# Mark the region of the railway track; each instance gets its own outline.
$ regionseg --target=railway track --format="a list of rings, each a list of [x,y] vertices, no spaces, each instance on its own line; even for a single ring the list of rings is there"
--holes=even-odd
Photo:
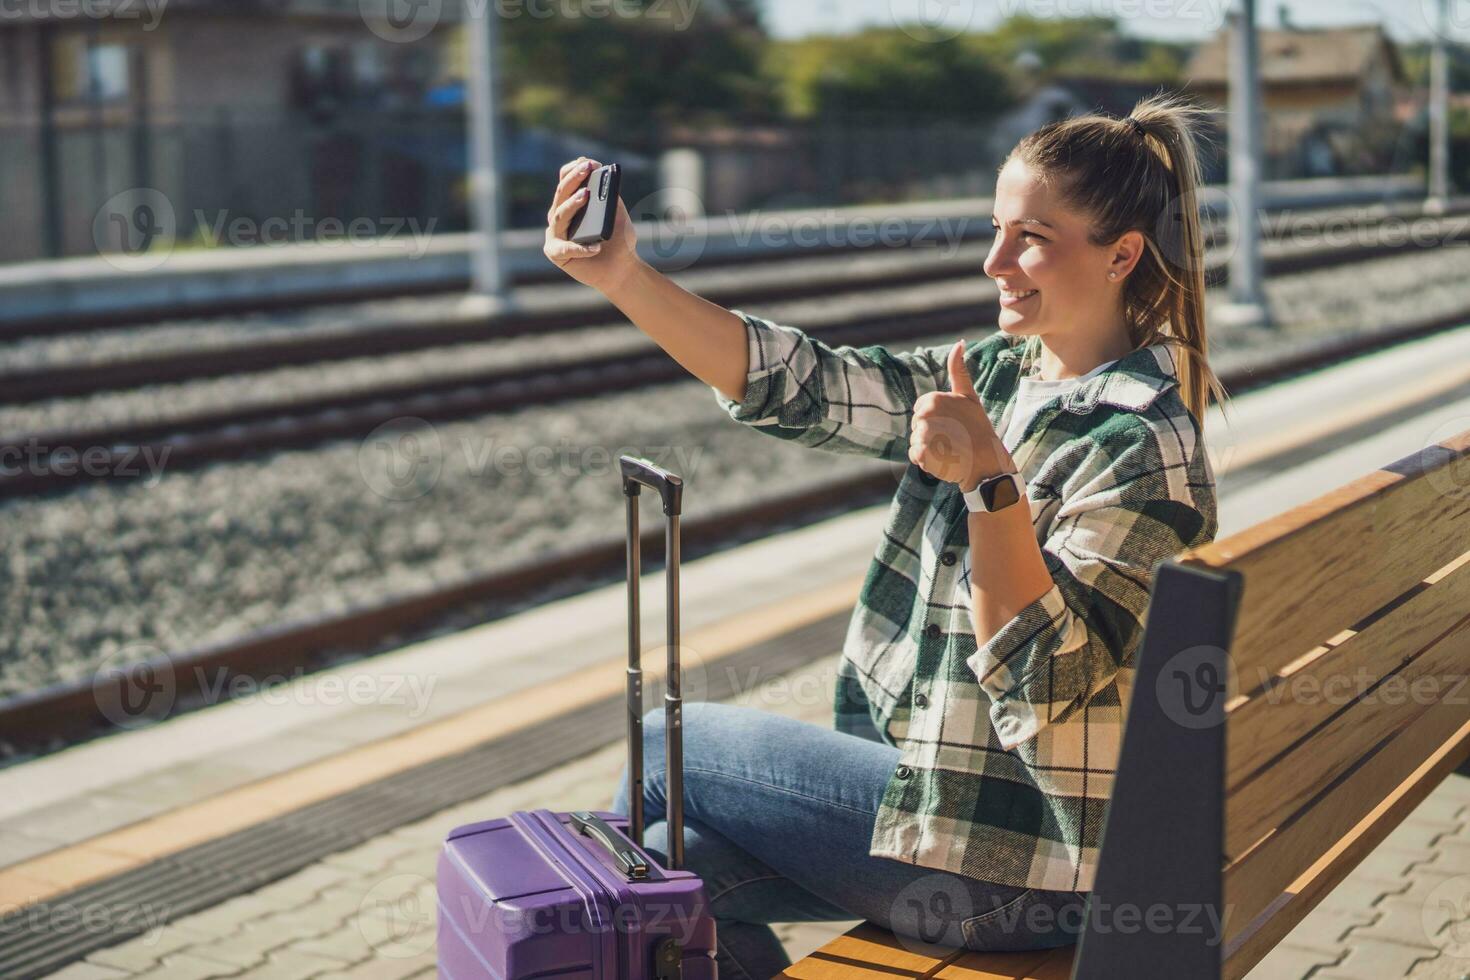
[[[177,470],[285,449],[304,448],[333,439],[363,438],[384,422],[405,417],[442,421],[590,397],[612,389],[631,390],[687,378],[683,369],[631,329],[629,343],[612,352],[576,361],[507,366],[378,384],[351,390],[308,394],[253,404],[184,412],[160,419],[35,432],[0,440],[0,459],[25,459],[28,465],[7,467],[0,475],[0,498],[53,493],[84,481],[137,479],[153,471],[133,464],[144,458]],[[896,343],[967,330],[995,320],[999,308],[991,293],[955,289],[949,297],[938,291],[933,299],[858,318],[834,317],[806,325],[811,333],[832,344]],[[1282,275],[1400,253],[1406,249],[1437,248],[1464,241],[1463,219],[1450,216],[1431,222],[1429,232],[1415,240],[1362,241],[1322,248],[1279,247],[1266,259],[1271,274]],[[943,270],[947,279],[974,281],[974,267],[953,259],[912,261],[889,279],[866,279],[862,292],[915,284],[915,275]],[[57,370],[23,381],[0,379],[0,389],[19,399],[21,392],[47,390],[52,398],[70,372]],[[237,373],[251,370],[255,357],[235,363]],[[1223,274],[1224,260],[1218,257],[1212,264],[1213,279]]]
[[[389,637],[396,643],[431,629],[451,613],[479,603],[516,604],[553,598],[619,579],[625,569],[624,541],[619,534],[444,587],[349,610],[343,614],[284,625],[231,641],[49,687],[0,702],[0,748],[10,755],[46,751],[110,731],[110,707],[119,704],[131,685],[168,683],[174,714],[206,704],[211,691],[229,690],[228,678],[247,677],[262,680],[293,670],[308,670],[342,656],[376,652]],[[903,468],[876,462],[870,472],[823,482],[685,521],[681,532],[686,559],[890,498]],[[1249,371],[1226,372],[1221,380],[1234,395],[1465,323],[1467,312],[1346,339],[1332,338]],[[656,527],[644,535],[645,564],[656,569],[662,530]]]
[[[469,309],[458,315],[427,320],[398,319],[348,329],[225,344],[203,350],[177,349],[95,363],[73,363],[0,372],[0,405],[82,396],[149,385],[203,380],[266,370],[397,354],[605,324],[615,313],[604,300],[584,289],[572,303],[539,303],[512,314],[492,317]],[[891,251],[859,249],[835,255],[817,251],[799,258],[744,265],[733,275],[726,264],[675,276],[687,286],[720,306],[751,305],[951,282],[976,277],[990,242],[971,238],[959,254],[943,256],[934,248],[909,247]],[[1373,240],[1373,229],[1389,218],[1404,220],[1402,215],[1361,210],[1323,214],[1306,213],[1267,222],[1266,272],[1281,275],[1466,240],[1470,211],[1415,219],[1425,223],[1416,241]],[[1328,247],[1291,245],[1291,238],[1320,233],[1323,226],[1361,240]],[[1217,247],[1207,275],[1210,285],[1222,285],[1229,277],[1224,254]],[[854,273],[853,262],[864,260],[871,251],[878,259]]]

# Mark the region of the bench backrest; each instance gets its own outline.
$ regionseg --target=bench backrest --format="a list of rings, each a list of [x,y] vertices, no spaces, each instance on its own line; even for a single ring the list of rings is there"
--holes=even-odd
[[[1469,430],[1252,528],[1158,564],[1087,926],[1074,963],[1075,980],[1128,975],[1129,964],[1149,963],[1151,975],[1241,978],[1470,753],[1470,439]]]

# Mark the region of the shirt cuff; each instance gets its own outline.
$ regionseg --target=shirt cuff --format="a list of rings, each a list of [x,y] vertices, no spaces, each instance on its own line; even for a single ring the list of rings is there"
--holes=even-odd
[[[990,699],[989,717],[1003,748],[1008,750],[1033,737],[1051,720],[1041,713],[1051,711],[1049,702],[1034,703],[1026,698],[1033,675],[1050,667],[1055,656],[1077,649],[1087,642],[1086,624],[1067,605],[1059,586],[1053,581],[1051,588],[1037,599],[1025,606],[988,641],[980,646],[966,661]]]
[[[764,417],[769,410],[771,398],[771,380],[767,357],[768,353],[777,351],[782,339],[778,332],[739,310],[729,310],[742,319],[745,325],[748,363],[744,399],[739,401],[729,398],[717,388],[711,388],[720,407],[736,421],[752,422]]]

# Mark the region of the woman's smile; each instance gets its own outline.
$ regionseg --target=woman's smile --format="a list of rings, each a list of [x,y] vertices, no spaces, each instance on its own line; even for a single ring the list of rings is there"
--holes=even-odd
[[[1026,302],[1035,297],[1039,291],[1034,289],[1024,290],[1010,290],[1002,289],[1000,295],[1000,305],[1007,308],[1016,306]]]

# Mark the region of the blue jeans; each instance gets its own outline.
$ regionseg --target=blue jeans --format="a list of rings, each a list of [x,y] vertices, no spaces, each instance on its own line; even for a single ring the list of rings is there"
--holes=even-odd
[[[701,876],[716,924],[720,980],[770,980],[792,963],[769,923],[867,919],[901,936],[927,943],[989,951],[1043,949],[1075,943],[1085,920],[1086,893],[1012,887],[868,854],[878,806],[901,752],[890,745],[751,708],[712,701],[684,704],[684,867]],[[644,715],[644,848],[666,865],[668,840],[664,710],[661,706]],[[626,763],[610,811],[628,816],[629,784]]]

